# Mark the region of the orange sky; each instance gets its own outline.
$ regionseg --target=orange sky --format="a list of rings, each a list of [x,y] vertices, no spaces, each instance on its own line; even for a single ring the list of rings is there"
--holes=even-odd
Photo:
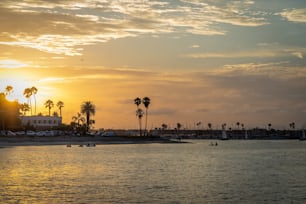
[[[178,122],[191,129],[200,120],[206,129],[208,122],[219,128],[222,123],[227,123],[229,127],[234,127],[237,122],[244,123],[246,127],[266,127],[269,122],[276,128],[287,128],[291,122],[295,122],[297,128],[306,127],[306,61],[304,57],[306,53],[306,10],[304,2],[299,0],[287,2],[271,1],[267,2],[257,1],[179,1],[175,2],[155,1],[79,1],[65,0],[52,1],[28,0],[15,1],[3,0],[0,4],[0,17],[2,24],[0,28],[0,92],[8,85],[14,86],[14,91],[8,99],[27,102],[22,93],[25,88],[34,86],[38,88],[37,99],[37,112],[49,113],[43,105],[46,100],[51,99],[55,103],[60,100],[64,102],[63,119],[64,123],[70,123],[71,117],[80,111],[80,106],[83,101],[90,100],[96,105],[95,128],[138,128],[138,123],[135,113],[136,107],[133,102],[134,97],[151,97],[148,127],[160,127],[163,122],[173,127]]]

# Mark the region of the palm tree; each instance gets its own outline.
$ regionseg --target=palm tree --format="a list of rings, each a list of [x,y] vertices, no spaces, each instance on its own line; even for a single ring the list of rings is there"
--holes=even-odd
[[[82,113],[77,113],[77,116],[73,116],[72,119],[71,125],[75,131],[77,131],[82,134],[84,133],[83,124],[85,124],[85,118],[80,114]]]
[[[32,94],[32,92],[30,88],[26,88],[25,90],[24,88],[24,92],[23,95],[28,99],[28,103],[30,107],[31,113],[32,116],[32,109],[31,102],[31,98],[30,98]]]
[[[295,122],[293,122],[289,124],[290,128],[295,129]]]
[[[168,125],[164,123],[161,125],[162,133],[164,134],[166,129],[168,128]]]
[[[242,130],[244,130],[244,124],[242,122],[241,125]]]
[[[89,130],[89,127],[91,123],[90,116],[95,114],[95,109],[96,109],[94,104],[93,103],[89,101],[85,101],[81,106],[81,113],[86,115],[86,119],[87,131]]]
[[[57,104],[56,104],[59,109],[60,113],[60,117],[62,117],[62,113],[61,109],[64,107],[64,103],[62,101],[58,101]]]
[[[208,127],[211,131],[212,125],[211,123],[208,123]]]
[[[179,131],[180,130],[182,126],[181,123],[177,123],[177,130]]]
[[[146,119],[145,128],[145,132],[147,132],[147,120],[148,116],[147,118],[148,114],[148,108],[150,104],[150,98],[148,97],[144,97],[142,101],[142,102],[144,105],[146,109]]]
[[[200,121],[195,124],[195,125],[198,130],[199,128],[202,124],[202,122]]]
[[[5,95],[9,95],[13,90],[13,87],[9,85],[7,87],[6,85],[5,94]]]
[[[272,124],[270,123],[268,125],[270,131],[271,129]]]
[[[53,108],[54,104],[52,100],[48,99],[45,103],[46,104],[44,104],[47,109],[48,107],[49,113],[49,117],[50,115],[51,108]]]
[[[82,122],[82,124],[85,123],[85,118],[83,117],[82,116],[80,113],[77,113],[77,116],[73,116],[72,118],[72,122],[78,125],[79,127],[81,124]]]
[[[138,108],[141,103],[141,99],[138,97],[134,99],[134,104],[136,104],[137,108]]]
[[[237,122],[236,124],[239,131],[240,122]]]
[[[139,107],[136,111],[136,116],[138,117],[139,121],[139,126],[140,136],[142,136],[142,130],[141,132],[142,126],[141,120],[142,118],[144,113],[142,109],[140,108]]]
[[[225,123],[223,124],[222,125],[222,130],[226,130],[226,125],[228,124]]]
[[[25,103],[21,104],[20,105],[20,109],[23,113],[23,115],[26,115],[26,112],[30,110],[30,108],[29,104]]]
[[[34,97],[35,107],[34,111],[35,109],[34,113],[36,116],[36,96],[35,95],[37,94],[38,89],[37,88],[33,86],[32,88],[31,86],[31,95],[33,95]]]
[[[176,126],[177,132],[177,136],[179,136],[179,133],[182,126],[181,123],[177,123]]]

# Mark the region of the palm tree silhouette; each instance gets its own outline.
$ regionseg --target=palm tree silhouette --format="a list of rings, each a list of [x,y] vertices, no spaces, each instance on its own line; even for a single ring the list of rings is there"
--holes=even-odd
[[[141,103],[141,99],[138,97],[134,99],[134,103],[137,105],[137,109]]]
[[[59,109],[60,113],[60,117],[62,117],[62,113],[61,109],[64,107],[64,103],[62,101],[58,101],[57,104],[56,104]]]
[[[138,117],[139,121],[139,126],[140,136],[142,136],[142,130],[141,132],[142,126],[141,120],[142,118],[144,113],[142,109],[140,108],[139,107],[136,111],[136,116]]]
[[[244,130],[244,124],[242,122],[241,125],[242,130]]]
[[[179,131],[182,126],[181,123],[177,123],[177,128]]]
[[[90,116],[95,114],[95,109],[96,109],[94,104],[93,103],[89,101],[85,101],[81,106],[81,113],[86,115],[86,128],[88,132],[90,124],[94,122],[93,120],[90,120]]]
[[[26,112],[30,110],[29,104],[25,103],[21,104],[20,105],[20,109],[23,113],[23,115],[26,115]]]
[[[272,124],[270,122],[268,125],[269,130],[271,130],[271,128]]]
[[[13,87],[9,85],[7,87],[6,85],[5,94],[6,95],[10,95],[11,92],[12,94],[13,88]]]
[[[37,94],[38,89],[37,88],[33,86],[32,88],[31,86],[31,95],[33,95],[34,97],[35,107],[34,111],[35,110],[34,112],[36,116],[36,96],[35,95]]]
[[[80,123],[85,123],[85,118],[83,117],[82,116],[80,113],[77,113],[77,116],[73,116],[72,119],[72,121],[78,125],[79,126],[82,124]]]
[[[177,128],[177,136],[179,136],[179,133],[182,126],[181,123],[178,123],[176,124]]]
[[[45,103],[46,104],[44,104],[47,109],[48,107],[49,113],[49,117],[50,115],[50,111],[52,107],[53,109],[54,104],[52,100],[48,99]]]
[[[211,131],[212,125],[211,123],[208,123],[208,127]]]
[[[32,116],[32,111],[31,98],[30,98],[32,94],[31,88],[25,88],[24,91],[23,95],[28,99],[28,103],[30,107],[31,113]]]
[[[228,124],[224,123],[222,125],[222,130],[226,130],[226,125]]]
[[[239,131],[240,122],[237,122],[236,124]]]
[[[71,125],[75,131],[77,131],[82,134],[83,133],[82,130],[82,125],[85,124],[85,118],[81,115],[82,114],[78,112],[77,115],[78,116],[73,116],[72,119]]]
[[[145,128],[145,132],[147,132],[147,124],[148,112],[148,108],[150,104],[150,98],[148,97],[144,97],[142,101],[142,102],[144,105],[146,109],[146,117]]]

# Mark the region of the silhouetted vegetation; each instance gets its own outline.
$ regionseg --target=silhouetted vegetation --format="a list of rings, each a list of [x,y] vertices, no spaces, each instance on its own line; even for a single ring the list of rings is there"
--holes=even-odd
[[[144,114],[144,111],[140,108],[139,107],[141,103],[143,103],[146,109],[146,114],[145,112],[146,117],[145,128],[145,134],[143,135],[148,135],[147,126],[148,110],[149,106],[151,102],[150,98],[148,97],[144,97],[142,100],[138,97],[134,99],[134,105],[135,103],[137,107],[136,112],[136,116],[138,117],[139,123],[139,128],[140,136],[142,136],[142,118]]]
[[[136,116],[138,117],[139,123],[139,133],[141,137],[142,135],[142,118],[144,114],[143,110],[140,108],[139,107],[136,111]]]
[[[94,115],[95,115],[96,108],[94,104],[90,101],[86,101],[82,103],[81,108],[81,113],[84,114],[85,114],[86,118],[86,130],[89,131],[91,125],[95,123],[95,121],[90,119],[91,116]]]
[[[85,119],[82,115],[81,113],[77,113],[77,115],[72,117],[72,120],[70,124],[71,129],[76,133],[81,135],[85,135],[86,133],[87,128],[86,127]]]
[[[54,105],[54,104],[52,100],[48,99],[44,104],[47,109],[48,107],[49,115],[50,116],[51,107],[52,109]]]
[[[147,122],[148,114],[148,110],[150,103],[150,98],[148,97],[144,97],[142,100],[142,102],[144,105],[146,109],[146,115],[145,113],[146,117],[145,128],[145,133],[147,133]]]
[[[58,101],[57,104],[56,104],[59,109],[60,113],[60,117],[62,117],[62,109],[64,106],[64,102],[60,101]]]
[[[13,102],[7,100],[6,97],[7,94],[3,92],[0,92],[0,114],[1,126],[1,130],[5,131],[8,130],[12,130],[19,129],[21,124],[19,117],[20,115],[20,105],[17,101],[13,101]]]

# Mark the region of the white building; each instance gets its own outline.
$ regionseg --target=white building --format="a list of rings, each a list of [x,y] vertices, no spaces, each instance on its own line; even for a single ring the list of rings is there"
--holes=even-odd
[[[62,123],[62,117],[54,116],[20,116],[21,122],[23,126],[29,125],[33,126],[35,129],[40,130],[44,130],[49,129],[60,126]]]

